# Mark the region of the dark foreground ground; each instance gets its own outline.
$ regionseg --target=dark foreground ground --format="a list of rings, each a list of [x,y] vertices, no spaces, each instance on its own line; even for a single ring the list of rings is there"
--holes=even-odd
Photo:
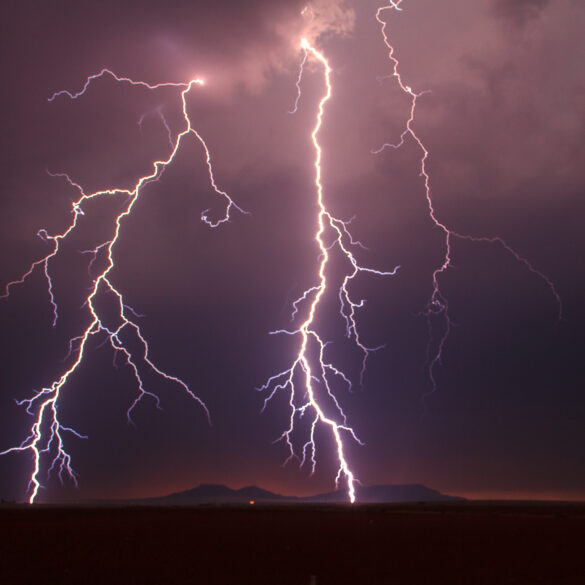
[[[314,506],[310,505],[188,508],[121,507],[84,508],[0,506],[0,584],[63,585],[105,584],[144,585],[205,584],[334,585],[351,584],[442,585],[520,584],[585,585],[585,504],[505,504],[451,503],[374,506]]]

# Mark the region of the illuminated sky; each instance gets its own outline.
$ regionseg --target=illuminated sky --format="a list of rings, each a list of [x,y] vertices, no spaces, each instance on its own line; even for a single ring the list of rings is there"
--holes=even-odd
[[[430,220],[419,173],[420,152],[411,139],[401,149],[372,154],[383,142],[396,142],[408,116],[409,102],[389,76],[392,70],[375,17],[378,2],[316,2],[312,26],[302,15],[303,1],[212,2],[11,3],[3,20],[1,239],[0,284],[14,279],[47,251],[36,230],[61,231],[68,222],[75,191],[46,172],[66,172],[89,191],[117,185],[128,186],[170,148],[162,116],[176,133],[181,122],[176,90],[147,91],[100,79],[82,99],[46,101],[56,90],[80,90],[87,76],[104,68],[152,83],[205,78],[206,85],[190,94],[188,114],[212,152],[217,182],[248,212],[213,231],[200,221],[201,211],[223,212],[209,185],[203,151],[195,141],[188,145],[158,183],[147,187],[122,230],[112,279],[138,314],[156,364],[184,379],[209,407],[214,425],[210,427],[202,410],[175,387],[147,379],[161,397],[162,413],[146,400],[134,411],[135,428],[124,416],[136,389],[123,359],[113,369],[111,348],[92,346],[84,366],[66,386],[61,405],[62,420],[90,438],[67,440],[81,484],[78,490],[49,481],[41,499],[158,495],[203,483],[256,484],[282,493],[309,494],[332,489],[336,465],[327,437],[318,437],[319,465],[313,478],[292,463],[282,469],[286,447],[272,443],[287,423],[282,396],[260,413],[264,396],[254,390],[271,375],[289,366],[295,351],[290,339],[267,334],[289,325],[290,303],[314,283],[318,258],[314,241],[315,205],[310,134],[324,83],[316,67],[309,68],[297,114],[287,114],[295,102],[301,36],[308,33],[331,62],[333,93],[321,131],[325,199],[336,216],[352,220],[352,233],[368,248],[355,253],[363,264],[387,270],[402,265],[396,277],[358,279],[354,291],[368,301],[358,315],[361,336],[369,346],[386,346],[370,356],[363,388],[340,394],[346,414],[366,446],[348,445],[351,467],[363,483],[420,483],[454,494],[585,498],[583,325],[585,144],[584,7],[572,0],[403,1],[403,11],[388,13],[388,30],[406,82],[420,93],[415,128],[429,150],[428,170],[437,218],[459,233],[500,237],[553,281],[563,303],[563,319],[546,283],[497,245],[455,240],[452,268],[440,279],[454,325],[436,374],[437,390],[431,396],[427,366],[428,321],[421,316],[432,289],[432,274],[444,254],[444,238]],[[28,417],[13,403],[61,375],[69,340],[88,319],[81,306],[89,281],[84,250],[109,231],[117,200],[88,205],[84,227],[52,265],[61,318],[54,330],[45,286],[38,272],[0,304],[1,342],[0,451],[24,439]],[[0,497],[22,499],[32,460],[26,454],[0,457]],[[320,325],[333,342],[331,350],[352,376],[359,376],[359,358],[341,341],[340,324],[324,320]]]

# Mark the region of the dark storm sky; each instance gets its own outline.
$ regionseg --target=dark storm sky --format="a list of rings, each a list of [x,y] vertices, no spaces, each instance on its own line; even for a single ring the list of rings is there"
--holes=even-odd
[[[211,481],[237,487],[251,483],[292,495],[331,490],[336,467],[330,442],[319,436],[319,466],[314,478],[293,463],[282,469],[286,448],[272,442],[286,426],[285,396],[277,397],[261,415],[263,396],[254,389],[293,360],[295,343],[267,332],[289,326],[290,302],[315,283],[317,252],[314,244],[315,202],[310,134],[323,84],[318,67],[308,69],[298,113],[290,116],[301,55],[297,46],[307,27],[298,1],[192,2],[5,2],[2,17],[1,249],[0,283],[15,279],[48,248],[35,234],[40,227],[55,234],[69,223],[74,190],[45,171],[66,172],[89,191],[115,186],[129,187],[168,151],[168,139],[157,111],[161,110],[176,132],[181,123],[176,90],[149,91],[100,79],[81,100],[46,100],[57,89],[80,90],[86,77],[106,66],[121,75],[154,83],[204,77],[207,85],[189,95],[189,115],[211,150],[217,182],[249,213],[213,231],[199,220],[202,209],[221,214],[221,203],[210,190],[201,146],[190,141],[158,183],[145,187],[131,217],[123,223],[112,280],[141,317],[140,324],[157,365],[185,380],[210,408],[214,426],[208,426],[202,411],[174,386],[148,376],[147,384],[162,397],[162,413],[147,399],[135,410],[135,427],[126,424],[125,412],[137,390],[127,367],[112,368],[112,349],[93,342],[84,365],[64,388],[60,405],[62,421],[90,438],[67,440],[80,481],[79,491],[50,479],[40,499],[158,495]],[[350,422],[367,446],[348,445],[350,465],[363,483],[421,483],[456,495],[585,498],[584,306],[585,82],[585,8],[575,0],[404,0],[402,12],[387,11],[388,29],[406,83],[425,94],[419,100],[415,129],[430,151],[428,166],[437,218],[459,233],[501,237],[553,281],[563,302],[563,319],[546,284],[497,245],[454,240],[452,268],[440,278],[454,324],[436,375],[438,391],[422,400],[431,388],[426,368],[427,322],[421,314],[430,296],[432,271],[441,263],[445,240],[429,218],[419,168],[420,152],[411,139],[400,149],[370,154],[384,142],[396,142],[408,116],[409,103],[393,81],[372,0],[343,4],[332,0],[316,3],[319,18],[310,31],[333,67],[333,94],[322,130],[325,199],[337,217],[354,219],[351,232],[369,249],[356,252],[362,264],[385,270],[402,265],[395,278],[361,277],[354,286],[355,296],[369,299],[359,314],[360,334],[368,346],[386,345],[370,357],[363,388],[339,394]],[[0,304],[2,356],[0,451],[24,440],[30,420],[14,402],[51,383],[64,371],[68,340],[88,322],[82,304],[89,282],[86,256],[79,254],[110,233],[116,198],[87,205],[83,225],[52,266],[61,319],[53,330],[45,283],[37,272]],[[22,499],[32,462],[28,454],[0,457],[0,497]],[[357,373],[355,354],[334,349],[349,373]],[[334,321],[322,325],[336,342],[341,331]]]

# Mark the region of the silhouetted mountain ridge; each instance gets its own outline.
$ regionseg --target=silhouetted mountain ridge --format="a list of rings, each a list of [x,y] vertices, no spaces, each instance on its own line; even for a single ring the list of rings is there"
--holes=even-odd
[[[421,484],[402,484],[394,485],[356,486],[356,501],[362,503],[377,503],[410,502],[422,501],[426,502],[447,501],[463,501],[465,498],[447,495],[427,487]],[[318,495],[304,499],[308,501],[319,502],[343,502],[347,501],[347,493],[341,489],[336,491]]]
[[[339,490],[307,497],[286,496],[274,493],[256,486],[248,486],[238,489],[233,489],[221,484],[202,484],[197,487],[156,498],[150,498],[138,501],[142,503],[168,505],[228,504],[255,502],[260,503],[278,502],[283,503],[340,503],[347,502],[348,496],[346,490]],[[399,485],[356,486],[356,502],[363,503],[424,502],[453,501],[462,501],[466,498],[446,495],[420,484],[403,484]]]

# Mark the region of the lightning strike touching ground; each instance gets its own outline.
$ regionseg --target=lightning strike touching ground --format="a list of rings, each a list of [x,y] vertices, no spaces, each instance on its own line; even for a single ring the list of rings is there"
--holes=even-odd
[[[52,246],[49,253],[33,263],[19,279],[9,282],[0,298],[6,298],[14,286],[22,284],[35,271],[42,270],[46,282],[52,314],[52,325],[55,326],[59,317],[57,302],[54,295],[50,264],[59,254],[61,245],[78,227],[79,216],[85,215],[84,204],[93,199],[116,197],[124,200],[122,210],[115,218],[112,234],[110,238],[83,252],[91,257],[87,268],[91,274],[98,256],[106,265],[92,276],[93,282],[84,304],[89,314],[89,323],[81,333],[70,340],[67,359],[73,361],[58,378],[28,399],[18,402],[33,419],[28,436],[17,446],[4,450],[0,454],[27,452],[32,456],[33,466],[27,489],[29,503],[34,502],[42,486],[42,476],[48,477],[56,469],[61,482],[68,476],[77,486],[77,478],[64,442],[64,433],[81,438],[85,436],[70,427],[63,425],[59,417],[59,407],[65,386],[72,376],[81,367],[91,339],[103,335],[103,343],[109,343],[114,352],[114,357],[121,355],[132,372],[136,381],[137,393],[127,411],[128,422],[132,423],[132,412],[145,397],[151,398],[160,410],[159,396],[145,387],[140,371],[149,370],[158,376],[173,383],[200,405],[210,422],[210,416],[206,406],[182,379],[168,373],[156,365],[149,355],[149,346],[134,318],[138,316],[125,302],[122,294],[112,283],[110,276],[115,266],[114,252],[125,216],[129,216],[145,185],[160,179],[164,171],[173,161],[183,142],[192,136],[201,144],[204,152],[210,183],[215,193],[225,200],[225,212],[218,220],[210,220],[207,209],[201,213],[201,220],[213,228],[228,221],[233,210],[245,213],[216,183],[212,168],[210,152],[203,138],[192,126],[187,110],[187,98],[193,87],[203,85],[202,79],[194,79],[188,82],[151,84],[118,76],[108,69],[104,69],[87,78],[82,89],[76,93],[64,90],[55,93],[48,100],[52,102],[62,95],[74,100],[83,96],[97,80],[110,75],[116,82],[145,87],[153,91],[165,87],[177,88],[181,106],[184,128],[173,138],[162,112],[158,113],[169,135],[170,153],[167,157],[153,161],[151,170],[140,178],[131,189],[114,187],[104,190],[88,193],[65,173],[51,175],[64,178],[80,195],[72,204],[73,216],[70,225],[61,233],[52,236],[44,229],[39,230],[38,236]],[[108,297],[115,300],[117,324],[113,327],[105,324],[97,306],[98,298]],[[140,348],[139,355],[130,348],[129,339]]]
[[[410,103],[409,115],[404,128],[397,142],[384,144],[372,152],[377,155],[387,148],[399,149],[409,137],[416,143],[421,153],[419,163],[430,218],[436,227],[442,231],[444,236],[444,255],[440,264],[432,273],[432,292],[423,313],[427,319],[429,332],[428,353],[428,372],[432,389],[424,395],[425,397],[436,391],[437,385],[435,374],[436,367],[441,361],[444,348],[453,324],[449,312],[449,304],[440,287],[440,278],[452,265],[452,254],[451,243],[454,238],[479,243],[483,242],[499,244],[520,263],[543,281],[549,289],[556,303],[558,319],[562,319],[562,304],[561,299],[553,283],[548,276],[536,268],[500,237],[474,236],[460,233],[450,228],[438,219],[434,206],[427,167],[429,151],[413,128],[418,98],[428,92],[424,91],[418,93],[405,83],[399,71],[399,61],[395,54],[394,46],[390,42],[386,31],[388,23],[383,17],[384,12],[391,10],[402,11],[403,0],[389,0],[388,4],[377,9],[376,19],[380,25],[383,41],[388,51],[388,57],[392,64],[392,77],[396,78],[398,84],[403,93],[409,97]],[[431,350],[434,329],[432,321],[435,316],[443,320],[443,331],[438,337],[435,351]]]
[[[360,245],[352,237],[348,229],[349,222],[340,220],[332,215],[324,201],[321,168],[322,150],[318,137],[323,121],[326,104],[332,96],[331,68],[326,57],[304,38],[300,44],[304,52],[300,73],[296,83],[298,93],[292,112],[296,111],[301,93],[301,83],[307,58],[312,57],[322,68],[326,89],[319,103],[315,124],[311,136],[315,154],[314,165],[317,208],[315,240],[319,251],[318,283],[306,290],[293,304],[293,320],[306,307],[302,323],[295,330],[279,330],[271,333],[296,336],[301,342],[291,367],[273,376],[259,389],[268,393],[264,406],[280,391],[288,392],[290,411],[289,426],[278,439],[286,443],[289,453],[286,463],[295,457],[301,468],[310,456],[311,475],[317,466],[315,433],[319,425],[328,429],[335,443],[338,465],[335,481],[337,486],[341,478],[345,478],[349,500],[355,503],[355,484],[357,480],[348,463],[344,439],[349,438],[363,444],[350,426],[334,391],[334,380],[341,380],[346,387],[351,388],[351,382],[345,374],[325,357],[327,342],[319,334],[316,321],[325,297],[331,290],[335,290],[339,300],[339,313],[345,323],[346,335],[353,340],[363,355],[361,377],[364,373],[368,354],[375,349],[366,347],[360,339],[356,322],[356,309],[362,307],[363,301],[357,302],[351,298],[349,287],[353,279],[360,273],[369,273],[380,276],[394,275],[399,267],[386,272],[360,266],[350,248]],[[339,255],[349,262],[351,268],[339,285],[332,284],[329,264],[333,254]],[[300,449],[296,444],[295,430],[300,419],[307,415],[312,417],[308,437]]]

